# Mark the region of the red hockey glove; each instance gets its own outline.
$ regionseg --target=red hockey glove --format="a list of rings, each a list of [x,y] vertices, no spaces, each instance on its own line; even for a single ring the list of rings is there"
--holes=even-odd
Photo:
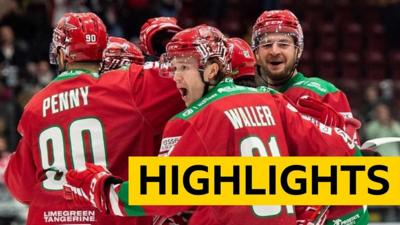
[[[355,137],[350,135],[354,135],[359,128],[360,130],[361,124],[362,123],[358,120],[354,118],[347,118],[349,119],[345,119],[345,124],[344,131],[348,134],[353,138],[353,137]]]
[[[73,200],[75,204],[82,206],[86,206],[91,205],[98,209],[99,211],[104,212],[108,212],[108,207],[107,207],[109,188],[111,184],[119,183],[123,181],[119,178],[114,176],[107,170],[104,167],[96,165],[90,163],[86,163],[86,170],[80,171],[73,170],[69,170],[66,175],[67,184],[64,187],[64,198],[68,200]]]
[[[187,225],[189,222],[190,218],[193,213],[193,211],[184,211],[186,212],[181,212],[176,215],[170,217],[162,216],[157,216],[153,217],[153,224],[151,225]]]
[[[334,109],[330,106],[318,100],[311,97],[301,97],[303,98],[299,98],[297,102],[296,107],[301,113],[308,115],[316,119],[320,122],[328,126],[332,126],[342,128],[344,127],[345,123],[344,117],[342,116]]]
[[[324,225],[326,221],[329,210],[329,206],[307,206],[304,211],[299,213],[297,211],[297,225]]]
[[[339,113],[329,105],[311,97],[310,96],[299,98],[295,107],[302,113],[310,116],[316,119],[325,125],[330,126],[341,128],[349,134],[353,134],[355,131],[361,127],[361,123],[357,119],[351,118],[345,118]]]

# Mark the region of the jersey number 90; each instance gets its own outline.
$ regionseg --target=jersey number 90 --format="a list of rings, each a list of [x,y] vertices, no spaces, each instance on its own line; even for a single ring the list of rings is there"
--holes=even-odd
[[[96,118],[82,118],[74,121],[70,124],[66,135],[61,127],[55,126],[50,127],[42,131],[39,136],[39,148],[42,167],[46,174],[46,178],[43,182],[43,188],[50,190],[61,190],[65,181],[65,172],[67,169],[67,161],[66,157],[69,155],[72,156],[70,160],[74,169],[85,169],[85,162],[87,162],[85,151],[85,144],[84,137],[86,134],[89,138],[89,143],[86,151],[90,151],[94,164],[101,165],[105,167],[107,166],[106,148],[103,128],[101,122]],[[69,142],[70,155],[66,153],[66,141]]]

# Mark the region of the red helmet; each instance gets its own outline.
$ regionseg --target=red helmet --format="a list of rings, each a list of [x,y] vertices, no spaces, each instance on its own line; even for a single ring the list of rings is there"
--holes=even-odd
[[[290,35],[294,38],[296,44],[300,50],[300,54],[303,50],[304,44],[304,38],[302,29],[298,19],[291,11],[287,10],[272,10],[270,11],[265,11],[260,15],[256,21],[255,25],[253,26],[252,37],[252,46],[253,50],[259,46],[261,41],[265,38],[265,34],[270,33],[286,33]]]
[[[102,73],[103,72],[110,70],[119,68],[125,65],[133,63],[140,65],[144,64],[144,57],[141,51],[137,46],[123,38],[117,37],[109,37],[107,45],[103,52],[103,59],[101,69]]]
[[[52,41],[50,48],[50,64],[57,64],[56,57],[57,59],[57,50],[60,49],[65,53],[65,59],[68,63],[82,61],[101,61],[103,51],[106,46],[107,40],[107,34],[105,25],[100,18],[93,13],[66,13],[59,21],[54,29]]]
[[[158,17],[149,19],[142,25],[140,33],[140,46],[143,52],[148,55],[159,55],[165,52],[156,52],[157,44],[156,41],[164,41],[160,39],[170,39],[173,35],[182,30],[182,29],[179,25],[178,27],[176,18],[172,17]],[[159,37],[154,38],[156,34],[160,34],[165,32],[166,36],[163,38]],[[161,45],[165,48],[166,43],[160,43]]]
[[[232,57],[231,61],[232,67],[232,76],[236,79],[245,76],[255,76],[256,72],[255,66],[256,64],[256,60],[253,52],[251,48],[248,43],[244,40],[239,38],[229,38],[228,41],[229,44],[232,45]]]
[[[170,60],[174,57],[184,56],[187,57],[193,57],[197,59],[200,67],[204,67],[207,61],[212,58],[217,60],[221,67],[221,71],[226,74],[231,74],[231,56],[227,40],[223,34],[216,28],[211,26],[205,25],[200,25],[195,27],[183,30],[175,35],[167,45],[166,50],[166,57]]]

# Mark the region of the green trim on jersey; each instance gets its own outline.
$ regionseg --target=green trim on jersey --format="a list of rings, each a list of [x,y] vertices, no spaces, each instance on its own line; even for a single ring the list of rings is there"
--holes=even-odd
[[[353,156],[363,156],[361,151],[359,147],[357,146],[356,145],[356,150]]]
[[[356,147],[354,149],[356,150],[353,155],[354,156],[363,156],[360,148],[357,144]]]
[[[65,80],[68,79],[73,78],[77,76],[82,74],[86,74],[90,75],[95,78],[99,78],[99,74],[85,69],[73,69],[71,70],[65,71],[58,75],[53,81]]]
[[[369,214],[367,210],[363,207],[344,216],[336,219],[330,220],[325,223],[328,225],[367,225],[369,221]]]
[[[269,88],[261,86],[257,88],[253,88],[242,86],[235,85],[232,78],[226,78],[219,83],[218,83],[216,87],[212,88],[205,96],[199,99],[192,104],[186,109],[180,113],[173,118],[179,118],[184,120],[188,120],[200,111],[211,103],[222,98],[233,95],[243,93],[263,93],[268,92],[272,94],[278,93],[277,92]]]
[[[287,83],[280,88],[279,87],[279,91],[283,93],[289,89],[290,88],[295,87],[299,87],[311,90],[312,91],[321,96],[323,96],[329,93],[331,93],[339,91],[340,90],[331,83],[325,80],[315,77],[305,77],[302,73],[298,73],[292,77]]]
[[[128,205],[128,191],[129,193],[128,186],[128,182],[123,182],[119,191],[118,192],[118,196],[121,202],[123,203],[125,211],[128,216],[145,216],[145,213],[143,208],[139,206],[132,206]]]

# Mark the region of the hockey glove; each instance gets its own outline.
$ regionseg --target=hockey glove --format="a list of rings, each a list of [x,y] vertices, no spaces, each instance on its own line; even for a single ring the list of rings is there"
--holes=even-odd
[[[299,213],[297,211],[297,225],[324,225],[326,221],[329,210],[329,206],[307,206],[304,211]]]
[[[355,131],[361,127],[361,123],[357,119],[351,118],[345,118],[339,113],[329,105],[318,100],[314,98],[308,96],[300,98],[297,102],[296,107],[301,113],[311,116],[316,119],[325,125],[330,126],[341,128],[349,134],[353,134]]]
[[[68,200],[73,200],[75,204],[82,206],[86,206],[91,205],[97,209],[102,212],[108,212],[108,205],[107,207],[109,189],[111,184],[121,183],[123,181],[119,178],[114,176],[107,170],[103,166],[95,165],[90,163],[86,163],[86,169],[82,171],[73,170],[69,170],[66,175],[67,184],[64,187],[64,198]]]

